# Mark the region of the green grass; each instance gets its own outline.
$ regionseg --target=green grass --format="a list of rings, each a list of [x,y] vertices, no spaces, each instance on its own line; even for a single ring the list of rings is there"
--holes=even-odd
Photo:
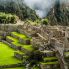
[[[18,42],[19,40],[15,38],[10,36],[7,36],[5,37],[13,41],[14,42]]]
[[[15,68],[3,68],[6,69],[27,69],[24,67],[17,67]]]
[[[17,46],[22,46],[24,45],[18,42],[13,42],[11,43]]]
[[[12,57],[14,56],[14,50],[7,45],[1,42],[0,43],[0,65],[6,65],[19,63],[22,61],[15,59],[17,58]]]
[[[33,49],[32,45],[23,45],[23,48],[29,51],[32,51]]]
[[[15,51],[15,52],[23,55],[24,54],[26,53],[19,51]]]
[[[54,64],[58,64],[58,61],[54,62],[47,62],[43,63],[45,62],[40,62],[41,64],[50,65]]]
[[[32,45],[24,45],[20,43],[16,42],[13,42],[11,43],[17,46],[20,46],[25,49],[29,51],[32,51],[33,49]]]
[[[32,69],[39,69],[39,67],[35,67]]]
[[[22,39],[26,39],[24,40],[28,39],[32,39],[30,38],[28,38],[25,34],[21,34],[17,32],[12,32],[10,33]]]
[[[69,52],[65,52],[65,56],[69,56]]]
[[[23,34],[21,34],[17,32],[11,32],[11,34],[15,35],[21,38],[27,38],[27,36]]]
[[[55,57],[46,57],[45,56],[44,61],[47,60],[59,60]]]
[[[65,54],[69,54],[69,52],[65,52]]]
[[[0,36],[1,39],[3,36]]]

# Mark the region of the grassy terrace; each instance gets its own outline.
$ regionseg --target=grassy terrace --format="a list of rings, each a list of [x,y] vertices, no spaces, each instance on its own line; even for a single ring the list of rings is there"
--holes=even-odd
[[[57,57],[46,57],[45,56],[44,61],[50,60],[48,61],[54,60],[58,60]]]
[[[45,62],[40,62],[40,64],[51,65],[55,64],[59,64],[58,61],[54,61],[56,62],[47,62],[43,63]]]
[[[17,46],[22,46],[24,45],[18,42],[13,42],[11,43]]]
[[[32,38],[28,38],[26,35],[18,33],[19,32],[11,32],[11,34],[12,34],[18,37],[18,38],[25,39],[30,39]]]
[[[39,67],[34,67],[36,68],[32,68],[35,69],[39,69]]]
[[[23,48],[29,51],[32,51],[33,49],[32,45],[23,45]]]
[[[68,57],[69,57],[69,52],[65,52],[65,56]]]
[[[29,51],[33,50],[33,49],[32,45],[25,45],[20,43],[19,40],[13,37],[9,36],[6,37],[9,38],[9,39],[14,41],[11,43],[17,46],[21,46],[25,49]],[[19,32],[12,32],[10,33],[18,37],[19,38],[21,38],[25,40],[27,39],[31,40],[31,38],[28,38],[26,35],[18,33]]]
[[[24,55],[26,53],[19,51],[14,51],[17,53]]]
[[[33,49],[32,45],[24,45],[18,42],[13,42],[11,43],[17,46],[23,46],[21,47],[29,51],[32,51]]]
[[[24,67],[17,67],[15,68],[3,68],[6,69],[27,69]]]
[[[1,39],[3,37],[1,36],[0,36]]]
[[[14,56],[14,50],[12,49],[7,45],[1,42],[0,43],[0,65],[4,65],[15,64],[22,62],[21,61],[16,59],[17,58],[12,57]]]
[[[14,42],[18,42],[18,39],[15,38],[10,36],[7,36],[5,37],[13,41]]]

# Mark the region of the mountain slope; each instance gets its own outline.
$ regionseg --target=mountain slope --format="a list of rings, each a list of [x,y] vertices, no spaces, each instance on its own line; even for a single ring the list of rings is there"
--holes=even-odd
[[[31,9],[23,3],[23,0],[0,0],[0,12],[12,13],[18,15],[20,19],[24,20],[25,19],[32,19],[33,21],[37,19],[38,17],[35,12],[35,11]]]
[[[64,4],[60,5],[61,4],[57,4],[53,7],[55,8],[52,8],[48,15],[49,21],[50,19],[50,24],[53,25],[61,25],[65,26],[69,25],[69,5]]]

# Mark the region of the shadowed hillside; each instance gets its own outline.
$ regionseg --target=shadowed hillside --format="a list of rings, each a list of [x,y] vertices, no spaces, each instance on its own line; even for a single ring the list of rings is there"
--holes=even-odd
[[[60,4],[60,0],[57,1],[59,2],[55,4],[55,5],[51,10],[48,15],[50,15],[48,17],[50,21],[50,24],[53,25],[62,25],[66,26],[69,25],[69,5],[67,4],[62,3],[64,4]]]

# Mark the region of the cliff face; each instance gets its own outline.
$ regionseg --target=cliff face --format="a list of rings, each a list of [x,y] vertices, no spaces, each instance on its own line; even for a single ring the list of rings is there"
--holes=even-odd
[[[54,8],[53,7],[49,13],[51,14],[48,15],[49,21],[50,19],[50,24],[53,25],[61,25],[65,26],[69,25],[69,5],[67,4],[63,4],[59,5],[61,4],[59,3],[55,5]]]

